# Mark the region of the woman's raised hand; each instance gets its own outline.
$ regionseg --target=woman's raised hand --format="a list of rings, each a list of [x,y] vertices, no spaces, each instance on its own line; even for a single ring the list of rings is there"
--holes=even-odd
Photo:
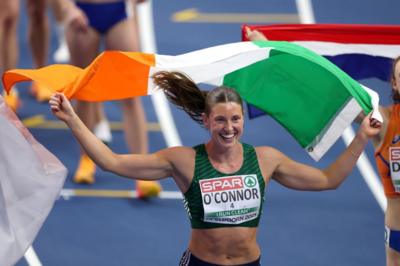
[[[76,115],[70,102],[64,94],[57,92],[51,96],[51,97],[49,101],[50,108],[52,112],[56,117],[65,122],[66,122],[72,118]]]
[[[360,123],[360,128],[359,132],[363,134],[365,138],[371,138],[377,135],[380,131],[382,127],[382,123],[377,120],[373,118],[371,118],[371,114],[370,114],[366,116],[365,116],[361,124]]]

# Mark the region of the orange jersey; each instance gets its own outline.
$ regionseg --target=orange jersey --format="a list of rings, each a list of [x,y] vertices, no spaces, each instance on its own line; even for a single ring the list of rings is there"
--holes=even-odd
[[[392,106],[392,110],[383,142],[380,148],[375,151],[375,156],[376,162],[378,169],[383,185],[385,193],[387,197],[400,197],[400,104],[396,104]]]

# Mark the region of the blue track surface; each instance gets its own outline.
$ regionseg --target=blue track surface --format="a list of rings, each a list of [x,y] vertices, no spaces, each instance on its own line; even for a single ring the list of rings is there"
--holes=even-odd
[[[44,266],[131,265],[176,265],[188,242],[190,227],[181,200],[167,199],[156,199],[145,201],[134,199],[72,197],[68,199],[59,198],[33,245],[38,256]],[[326,192],[299,192],[286,189],[273,182],[268,185],[258,241],[262,249],[262,265],[308,266],[313,265],[363,265],[367,266],[384,265],[383,213],[356,168],[352,174],[338,190]],[[154,0],[153,7],[158,53],[174,55],[219,44],[240,41],[240,23],[176,23],[171,20],[171,16],[178,11],[194,8],[203,13],[297,13],[295,0],[248,1],[236,0],[185,0]],[[326,0],[312,2],[317,23],[399,24],[400,2],[396,0]],[[69,131],[57,129],[31,129],[34,136],[63,162],[70,171],[64,188],[105,189],[134,190],[134,182],[98,170],[96,184],[90,187],[77,185],[70,180],[77,163],[79,148]],[[283,129],[268,116],[246,122],[246,130],[242,141],[257,145],[271,145],[299,161],[323,167],[333,160],[345,147],[340,140],[318,164],[314,163]],[[208,134],[183,113],[172,106],[174,116],[183,144],[190,146],[206,141]],[[38,114],[44,115],[49,119],[53,119],[46,104],[38,104],[27,94],[26,85],[20,88],[24,104],[18,115],[23,119]],[[25,16],[21,16],[20,27],[20,67],[25,68],[31,67],[31,57],[27,45]],[[368,80],[364,82],[380,92],[383,105],[389,101],[389,86],[377,80]],[[150,150],[154,151],[166,147],[162,132],[149,132]],[[112,149],[118,152],[127,152],[121,131],[114,131]],[[116,121],[120,119],[120,111],[117,103],[107,103],[107,112],[110,119]],[[144,98],[145,108],[149,122],[157,122],[150,98]],[[164,189],[170,191],[178,189],[170,179],[162,182]],[[51,53],[56,49],[56,39],[53,31]],[[368,146],[368,155],[372,160],[372,147]],[[28,263],[23,259],[16,265],[24,266]]]

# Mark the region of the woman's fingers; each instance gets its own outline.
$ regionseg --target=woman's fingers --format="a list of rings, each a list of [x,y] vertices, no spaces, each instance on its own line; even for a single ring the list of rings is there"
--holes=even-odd
[[[58,93],[54,93],[50,98],[49,102],[50,108],[53,113],[56,112],[60,111],[61,109],[62,98],[62,94]]]
[[[372,118],[371,120],[370,118],[370,126],[376,128],[377,128],[381,127],[382,123],[377,120]]]

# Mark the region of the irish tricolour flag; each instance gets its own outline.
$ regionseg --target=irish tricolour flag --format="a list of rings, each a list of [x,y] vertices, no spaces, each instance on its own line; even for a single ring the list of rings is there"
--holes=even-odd
[[[374,109],[373,104],[377,105],[377,95],[365,89],[336,66],[326,59],[303,47],[285,42],[259,41],[261,42],[241,42],[222,45],[175,56],[113,51],[105,52],[95,59],[87,68],[83,69],[68,65],[54,65],[36,70],[10,70],[3,75],[3,84],[8,91],[14,83],[26,80],[34,80],[51,89],[64,92],[69,98],[91,101],[115,100],[130,97],[148,95],[156,90],[151,78],[152,74],[160,70],[179,71],[186,73],[197,83],[207,83],[215,85],[225,85],[236,89],[246,101],[267,113],[284,126],[297,141],[317,161],[332,145],[361,110],[367,113]]]

